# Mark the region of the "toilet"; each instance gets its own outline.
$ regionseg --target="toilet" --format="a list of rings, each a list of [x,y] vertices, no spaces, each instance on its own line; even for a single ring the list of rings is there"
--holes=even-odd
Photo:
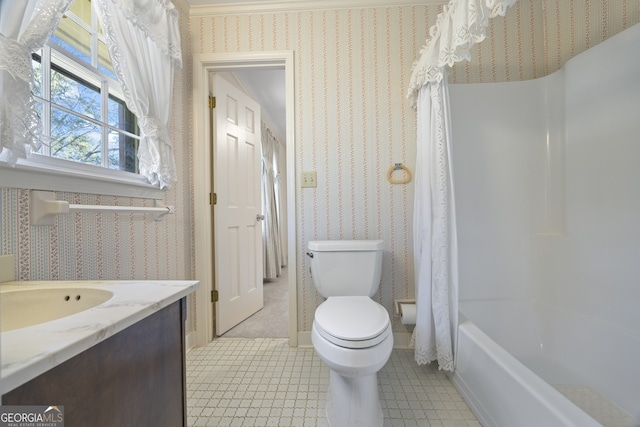
[[[326,299],[315,311],[311,337],[314,348],[319,357],[330,369],[329,389],[327,395],[327,417],[331,427],[354,426],[372,427],[383,425],[383,414],[378,394],[377,373],[388,361],[393,347],[393,338],[389,316],[385,308],[371,299],[380,284],[384,244],[382,240],[330,240],[308,242],[312,281],[318,293]]]

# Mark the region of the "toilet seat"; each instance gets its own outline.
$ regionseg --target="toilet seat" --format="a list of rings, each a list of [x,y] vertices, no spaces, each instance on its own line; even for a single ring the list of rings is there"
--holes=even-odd
[[[317,308],[315,313],[314,324],[318,333],[325,339],[334,344],[342,347],[355,349],[372,347],[383,341],[392,332],[388,312],[382,306],[366,296],[337,296],[330,297]]]

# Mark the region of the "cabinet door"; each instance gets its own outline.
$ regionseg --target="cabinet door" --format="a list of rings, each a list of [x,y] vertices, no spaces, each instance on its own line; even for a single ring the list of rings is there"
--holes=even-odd
[[[53,405],[64,406],[65,427],[105,426],[168,427],[186,426],[186,375],[184,339],[185,300],[183,299],[155,313],[2,396],[2,405]]]

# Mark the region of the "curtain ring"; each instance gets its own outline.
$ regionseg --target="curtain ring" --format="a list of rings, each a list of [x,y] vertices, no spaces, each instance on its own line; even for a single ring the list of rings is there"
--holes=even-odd
[[[392,184],[405,184],[411,181],[412,176],[410,170],[406,166],[401,163],[396,163],[388,169],[387,174],[387,180]],[[393,179],[392,175],[395,170],[403,170],[405,173],[405,177],[402,179]]]

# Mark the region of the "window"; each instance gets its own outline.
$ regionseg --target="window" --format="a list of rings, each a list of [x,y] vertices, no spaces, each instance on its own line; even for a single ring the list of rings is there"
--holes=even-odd
[[[160,199],[164,198],[164,191],[148,182],[138,172],[137,152],[140,140],[140,133],[135,115],[126,107],[120,84],[116,79],[99,21],[90,0],[75,0],[44,48],[32,56],[35,81],[32,89],[36,105],[42,121],[42,129],[46,138],[40,152],[18,162],[14,168],[0,163],[0,182],[2,186],[48,190]]]
[[[34,94],[42,118],[43,132],[48,139],[38,154],[95,166],[138,173],[137,152],[140,134],[135,116],[126,106],[112,67],[99,23],[89,0],[75,0],[49,41],[48,45],[38,54],[33,54],[33,60],[35,79]]]

